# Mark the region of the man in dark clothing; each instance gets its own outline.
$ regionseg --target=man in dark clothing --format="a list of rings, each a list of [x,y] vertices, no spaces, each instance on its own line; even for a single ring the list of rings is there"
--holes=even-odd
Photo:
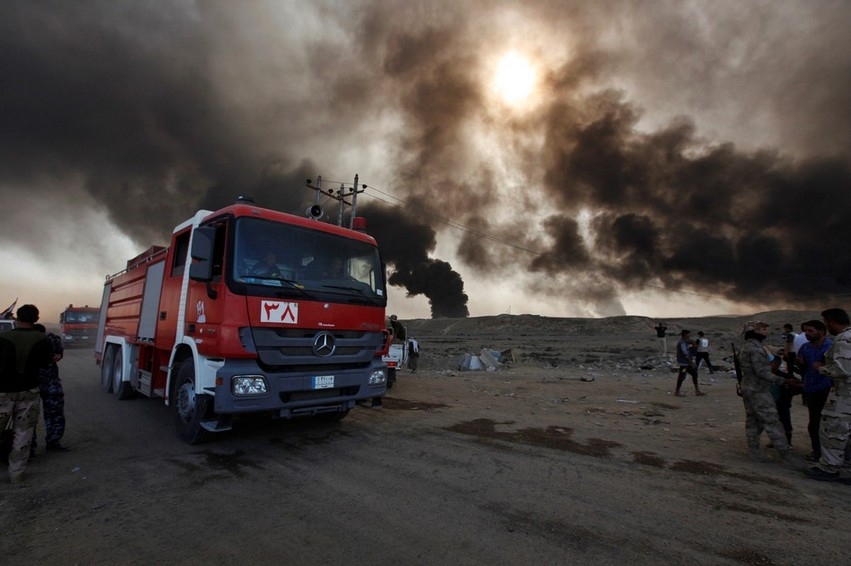
[[[660,341],[661,347],[661,351],[662,355],[667,355],[666,336],[667,327],[666,327],[664,322],[660,321],[656,327],[654,328]]]
[[[411,373],[415,373],[418,369],[419,347],[418,341],[413,338],[408,338],[408,368],[411,369]]]
[[[806,459],[813,461],[818,461],[821,455],[819,429],[823,410],[832,386],[832,379],[819,373],[814,366],[818,363],[824,363],[824,356],[833,343],[832,339],[826,336],[827,332],[825,324],[819,320],[812,320],[802,324],[801,328],[808,340],[798,351],[797,364],[801,370],[803,378],[803,396],[809,413],[808,430],[811,442],[812,452]]]
[[[783,360],[786,364],[786,370],[789,378],[792,378],[797,369],[796,366],[796,362],[797,352],[794,346],[797,336],[793,331],[793,326],[788,323],[783,326],[784,331],[783,336],[784,343],[783,356]]]
[[[61,443],[65,428],[64,403],[64,393],[57,363],[63,358],[64,350],[61,338],[53,333],[47,332],[44,326],[36,323],[35,328],[45,334],[51,349],[51,362],[47,367],[40,369],[40,390],[45,431],[46,450],[64,452],[71,449]],[[32,453],[37,449],[37,434],[34,434],[31,446]]]
[[[28,462],[31,440],[38,422],[39,412],[40,381],[39,370],[48,366],[51,360],[49,344],[44,334],[32,327],[37,322],[39,314],[38,309],[33,305],[24,305],[17,310],[16,328],[0,335],[0,430],[4,430],[10,419],[12,420],[13,435],[12,448],[8,458],[8,471],[10,482],[17,483],[21,481]]]

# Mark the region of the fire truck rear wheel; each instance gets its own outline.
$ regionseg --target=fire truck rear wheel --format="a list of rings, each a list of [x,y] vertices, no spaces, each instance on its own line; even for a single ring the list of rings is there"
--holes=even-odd
[[[179,436],[183,441],[189,444],[195,444],[203,442],[209,439],[211,433],[202,427],[201,423],[211,410],[211,396],[195,393],[195,380],[194,363],[191,358],[184,361],[179,370],[172,397],[172,405],[174,412],[176,428]]]
[[[103,392],[108,393],[112,393],[113,385],[113,378],[112,374],[114,361],[115,347],[110,345],[107,345],[104,350],[104,354],[101,363],[101,387]]]
[[[396,368],[388,368],[387,373],[387,383],[386,385],[387,389],[391,389],[397,378]]]
[[[134,395],[134,391],[130,382],[123,380],[124,372],[123,354],[120,347],[116,347],[115,350],[112,373],[113,381],[112,390],[117,399],[122,400],[131,399]]]

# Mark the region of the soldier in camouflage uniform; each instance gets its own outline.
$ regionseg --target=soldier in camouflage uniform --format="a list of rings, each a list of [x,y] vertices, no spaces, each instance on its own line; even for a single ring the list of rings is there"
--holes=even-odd
[[[64,393],[57,364],[62,358],[64,354],[64,348],[60,337],[55,334],[46,331],[45,326],[36,323],[35,328],[45,333],[49,344],[52,358],[50,365],[40,370],[40,389],[45,427],[46,450],[63,452],[71,450],[61,443],[65,428],[64,403]],[[34,434],[31,446],[31,454],[35,452],[37,445],[37,434]]]
[[[29,459],[30,443],[38,422],[39,412],[39,370],[50,363],[49,345],[44,334],[33,328],[38,319],[38,309],[33,305],[24,305],[17,310],[16,328],[0,335],[0,430],[5,429],[8,422],[12,419],[13,439],[12,448],[8,458],[8,471],[10,482],[16,483],[21,481]]]
[[[759,438],[764,429],[773,445],[779,452],[784,463],[795,468],[803,467],[803,461],[799,461],[791,451],[784,429],[779,419],[775,401],[771,393],[772,383],[784,384],[787,379],[772,372],[770,355],[761,343],[767,335],[769,327],[766,323],[758,321],[747,322],[744,328],[744,336],[745,342],[739,353],[742,375],[741,385],[743,402],[746,414],[745,432],[751,460],[761,462],[772,461],[769,457],[760,453]]]
[[[821,454],[818,464],[805,472],[809,477],[819,480],[831,481],[840,479],[839,469],[845,461],[845,452],[851,430],[851,387],[848,380],[851,375],[851,321],[847,312],[841,309],[835,308],[823,311],[821,315],[829,333],[835,336],[833,343],[824,356],[824,363],[814,363],[813,367],[820,373],[832,379],[833,385],[822,413],[819,435],[821,447]]]

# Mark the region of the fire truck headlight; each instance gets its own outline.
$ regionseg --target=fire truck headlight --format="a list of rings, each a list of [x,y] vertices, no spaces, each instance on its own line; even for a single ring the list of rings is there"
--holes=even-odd
[[[372,371],[368,383],[371,386],[375,386],[382,385],[386,384],[386,371],[383,369]]]
[[[234,396],[253,396],[264,395],[268,393],[268,387],[264,376],[250,375],[248,376],[233,376],[231,383],[231,388]]]

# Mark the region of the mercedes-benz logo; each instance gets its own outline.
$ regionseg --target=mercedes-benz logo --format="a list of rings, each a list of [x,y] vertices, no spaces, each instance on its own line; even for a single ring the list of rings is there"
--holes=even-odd
[[[313,342],[312,352],[317,356],[324,357],[332,356],[336,349],[335,338],[332,332],[325,331],[321,331],[316,336]]]

